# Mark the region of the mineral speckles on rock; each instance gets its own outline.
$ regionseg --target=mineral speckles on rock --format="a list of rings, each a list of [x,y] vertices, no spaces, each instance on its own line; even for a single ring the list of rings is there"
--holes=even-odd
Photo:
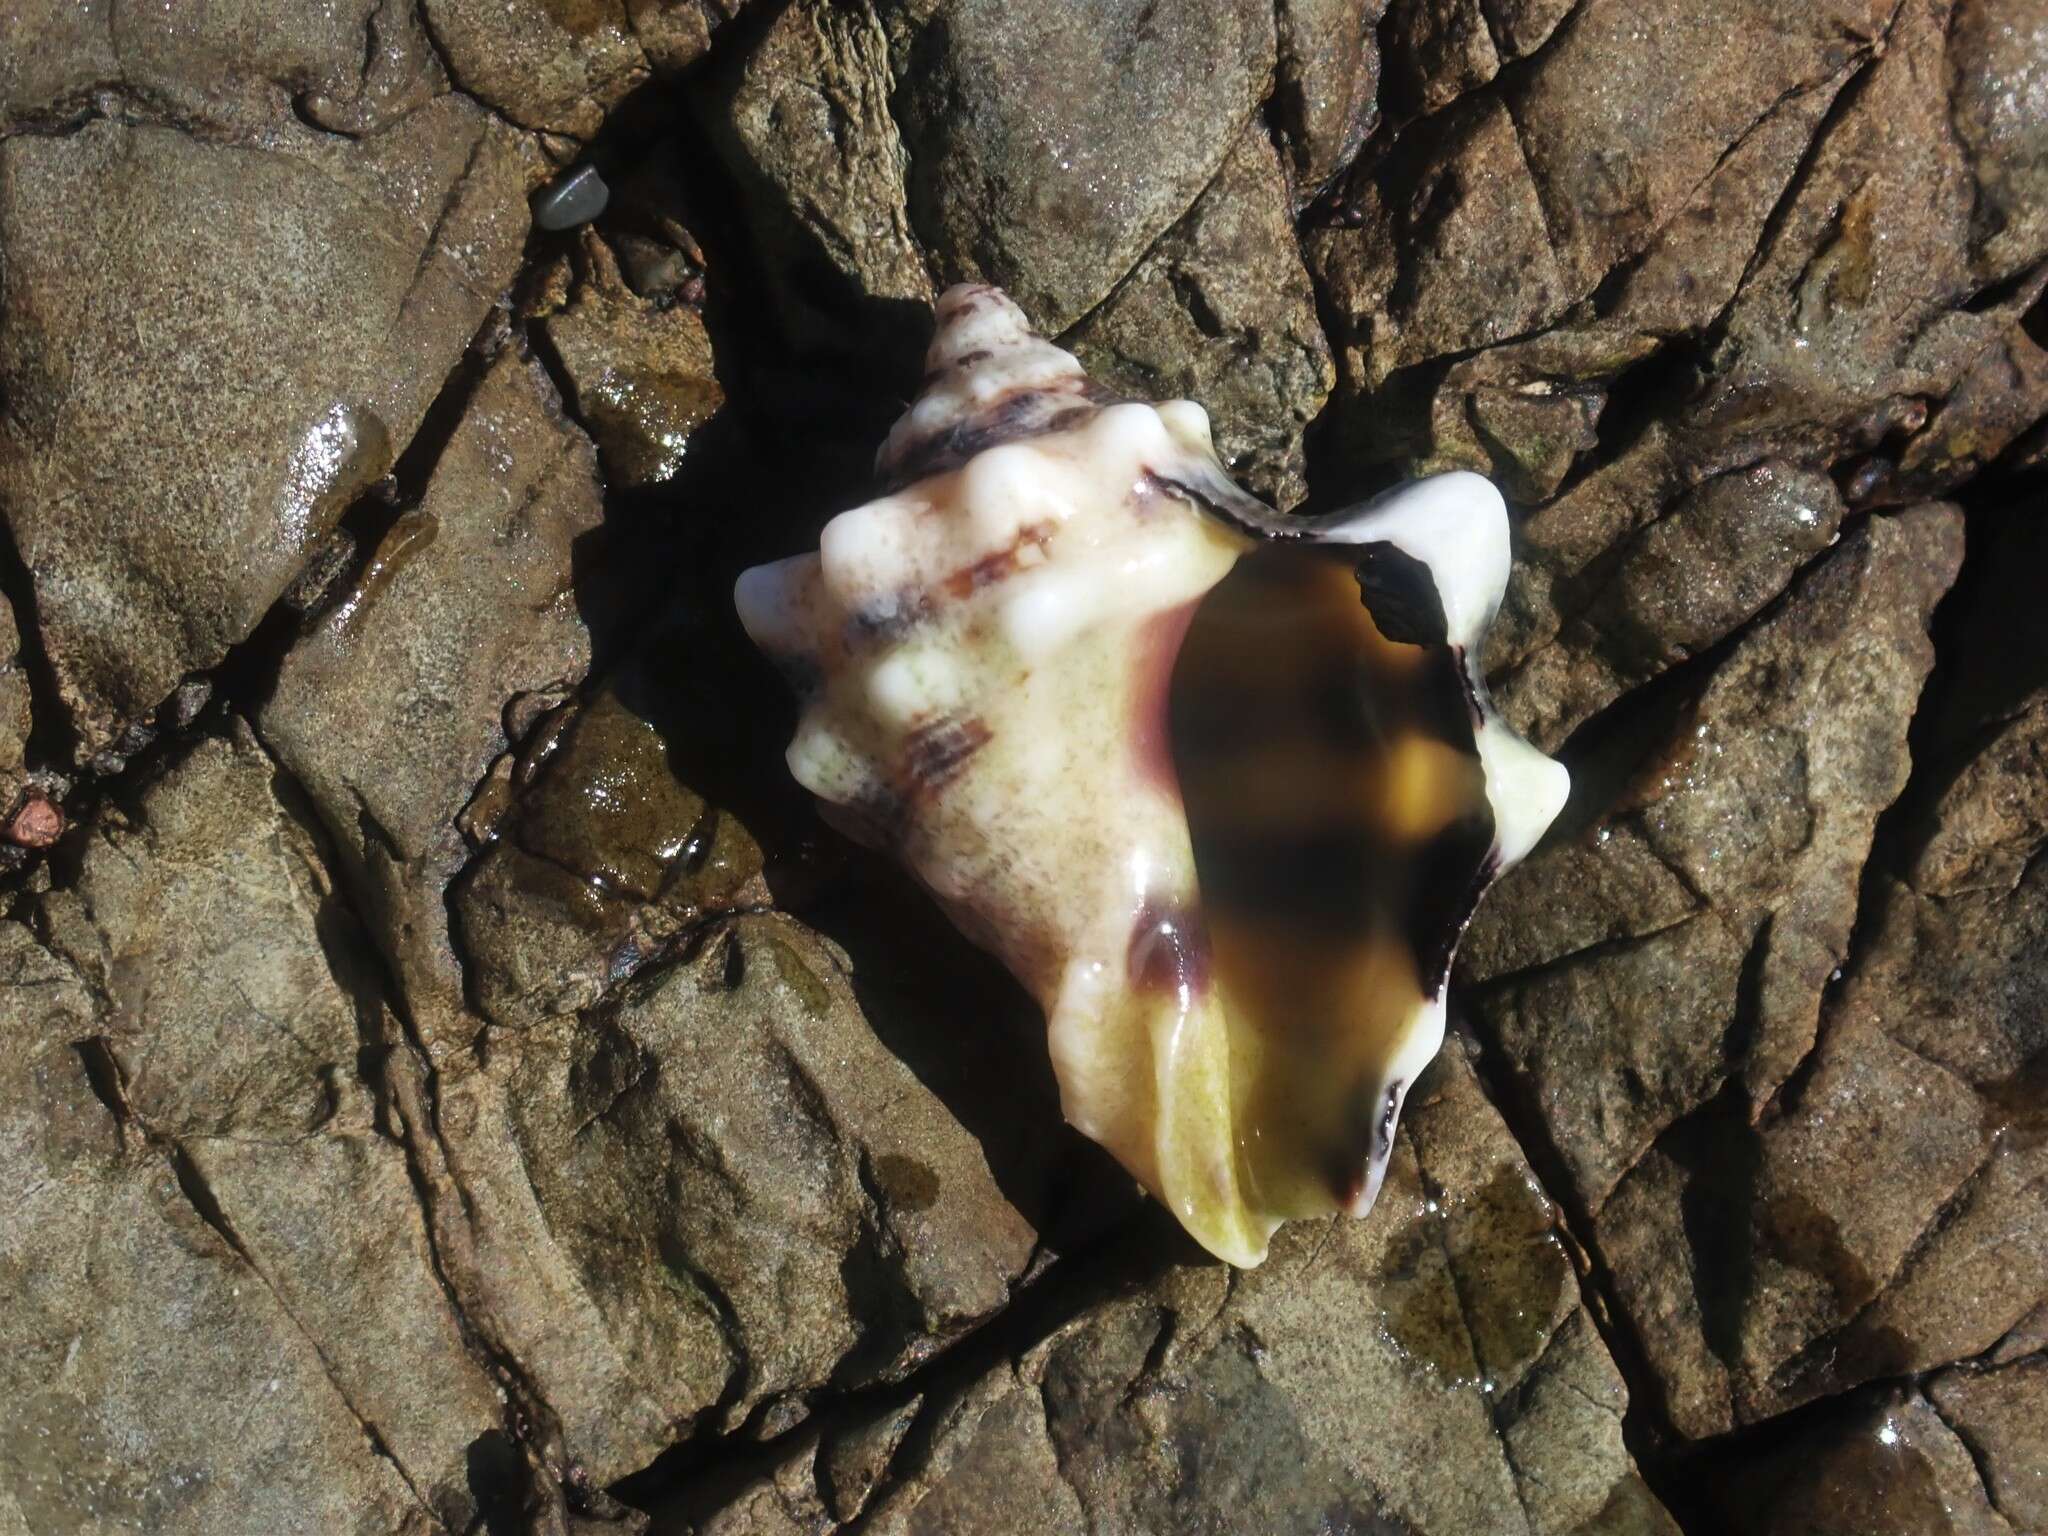
[[[481,111],[445,97],[362,146],[288,130],[271,150],[211,142],[168,129],[97,120],[69,138],[17,136],[0,145],[0,241],[8,251],[4,325],[0,323],[0,498],[24,562],[34,573],[42,638],[85,756],[112,743],[124,724],[147,715],[189,671],[210,666],[254,628],[358,491],[389,468],[514,265],[525,226],[520,145]]]
[[[1050,335],[1086,314],[1211,180],[1268,89],[1276,56],[1271,8],[1238,0],[1168,0],[1145,9],[1093,2],[1082,10],[1045,0],[949,0],[903,8],[891,49],[900,73],[900,108],[910,160],[910,212],[913,226],[948,278],[980,277],[1010,290]]]
[[[2041,1528],[2048,1243],[2038,1111],[2048,902],[2041,523],[2048,13],[2038,1],[1400,0],[1073,6],[929,0],[396,0],[148,6],[14,0],[0,25],[0,581],[21,643],[0,645],[0,1185],[0,1529],[620,1535],[690,1529],[712,1536],[1070,1531],[1668,1532],[1628,1450],[1694,1534],[1953,1536]],[[1586,769],[1555,843],[1493,894],[1465,948],[1478,1059],[1545,1191],[1450,1060],[1413,1089],[1374,1218],[1283,1235],[1266,1270],[1228,1283],[1068,1134],[1029,1002],[896,879],[809,824],[781,774],[779,695],[722,616],[729,579],[867,493],[872,444],[918,385],[924,305],[963,271],[1034,284],[1029,309],[1133,396],[1192,393],[1258,484],[1325,508],[1413,474],[1475,469],[1508,498],[1518,560],[1487,668],[1508,713]],[[525,244],[533,193],[579,165],[600,166],[613,197],[597,223]],[[1955,495],[1970,555],[1922,638],[1949,534],[1898,539],[1898,508]],[[812,1080],[735,1071],[722,1043],[788,1051]],[[748,1208],[819,1237],[795,1260],[749,1234]],[[966,723],[922,737],[926,768],[959,773]],[[5,841],[49,816],[65,824],[47,851]]]

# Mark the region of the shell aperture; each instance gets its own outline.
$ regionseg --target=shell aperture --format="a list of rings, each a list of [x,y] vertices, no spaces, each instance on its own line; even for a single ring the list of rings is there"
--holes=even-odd
[[[999,956],[1044,1008],[1065,1117],[1112,1152],[1214,1254],[1237,1265],[1257,1264],[1282,1219],[1369,1208],[1383,1174],[1403,1094],[1441,1043],[1450,954],[1487,882],[1531,848],[1565,801],[1565,770],[1511,733],[1492,712],[1474,661],[1507,579],[1509,534],[1501,497],[1478,475],[1439,475],[1326,519],[1285,518],[1237,488],[1217,461],[1199,405],[1114,400],[993,288],[964,284],[941,296],[927,383],[878,456],[890,492],[829,522],[817,551],[744,572],[735,593],[743,624],[805,694],[788,764],[838,827],[900,858],[970,937]]]

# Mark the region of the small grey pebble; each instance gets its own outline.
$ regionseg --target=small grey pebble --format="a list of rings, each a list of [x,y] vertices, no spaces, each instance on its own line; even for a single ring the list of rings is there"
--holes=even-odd
[[[586,164],[570,170],[537,195],[533,204],[534,220],[540,228],[553,231],[567,230],[589,222],[602,213],[608,202],[610,191],[594,166]]]

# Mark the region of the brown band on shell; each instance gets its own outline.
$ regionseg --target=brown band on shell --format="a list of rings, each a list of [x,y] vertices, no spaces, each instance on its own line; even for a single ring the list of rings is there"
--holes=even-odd
[[[940,716],[914,728],[906,739],[904,754],[897,776],[904,798],[913,801],[931,796],[957,776],[976,753],[992,739],[992,731],[980,718],[970,717]]]
[[[946,577],[941,584],[946,595],[954,599],[964,599],[984,587],[1014,575],[1025,565],[1024,556],[1027,549],[1043,552],[1053,536],[1054,526],[1051,522],[1041,522],[1022,527],[1009,545],[984,555],[971,564]]]
[[[982,452],[1000,445],[1073,428],[1104,406],[1118,402],[1118,395],[1084,378],[1053,385],[1039,383],[1019,387],[977,405],[973,418],[939,433],[909,451],[887,471],[884,489],[890,493],[930,476],[959,468]]]

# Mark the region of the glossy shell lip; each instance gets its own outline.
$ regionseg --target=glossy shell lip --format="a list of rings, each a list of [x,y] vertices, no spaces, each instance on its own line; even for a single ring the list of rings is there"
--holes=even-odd
[[[1066,1118],[1107,1147],[1219,1258],[1250,1266],[1282,1219],[1369,1208],[1383,1177],[1402,1098],[1441,1043],[1449,957],[1487,882],[1533,846],[1565,800],[1565,770],[1505,729],[1473,662],[1502,595],[1509,563],[1507,514],[1498,492],[1475,474],[1440,475],[1324,518],[1285,518],[1236,487],[1216,460],[1200,406],[1106,400],[1071,356],[1037,337],[996,289],[966,285],[941,297],[926,387],[877,455],[889,492],[827,525],[818,551],[745,572],[734,594],[745,627],[806,695],[788,763],[844,830],[901,858],[969,935],[996,953],[1043,1005]]]

